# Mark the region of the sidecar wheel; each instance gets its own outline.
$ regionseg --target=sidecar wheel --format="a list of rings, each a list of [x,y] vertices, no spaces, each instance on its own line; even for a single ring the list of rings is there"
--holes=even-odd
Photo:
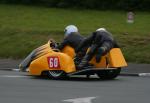
[[[97,73],[98,77],[100,77],[100,79],[106,80],[110,80],[115,78],[120,74],[121,70],[121,68],[117,68],[117,69],[108,70],[104,70],[100,71]]]
[[[62,79],[66,77],[67,76],[65,72],[61,70],[49,70],[51,71],[47,71],[47,75],[49,78],[56,79]]]

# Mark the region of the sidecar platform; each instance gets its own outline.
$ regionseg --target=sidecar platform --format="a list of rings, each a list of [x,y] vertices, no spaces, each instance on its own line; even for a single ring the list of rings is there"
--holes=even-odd
[[[98,72],[105,70],[113,70],[117,68],[100,68],[88,67],[90,68],[85,68],[81,70],[76,70],[78,71],[66,74],[69,76],[74,75],[88,75],[86,74],[90,75],[93,75]]]

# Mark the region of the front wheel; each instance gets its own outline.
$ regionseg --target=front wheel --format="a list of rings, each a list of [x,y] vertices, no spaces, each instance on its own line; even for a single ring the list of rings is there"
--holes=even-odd
[[[47,75],[49,78],[56,79],[63,79],[68,76],[66,74],[64,71],[60,70],[49,70],[51,71],[47,71]]]
[[[117,77],[120,73],[121,72],[121,68],[117,68],[117,69],[108,70],[104,70],[100,71],[97,73],[98,77],[100,77],[100,79],[107,80],[113,79]]]

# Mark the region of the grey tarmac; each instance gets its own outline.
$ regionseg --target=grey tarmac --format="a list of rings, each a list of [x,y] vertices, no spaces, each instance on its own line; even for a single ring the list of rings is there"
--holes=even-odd
[[[84,77],[73,77],[69,79],[65,80],[53,80],[46,78],[44,78],[29,76],[28,73],[5,70],[5,69],[10,68],[17,68],[17,64],[20,62],[15,61],[11,61],[11,59],[9,63],[6,59],[2,63],[0,59],[0,66],[1,71],[0,69],[0,103],[54,103],[113,103],[149,103],[150,101],[150,77],[146,77],[126,76],[118,76],[116,79],[112,80],[108,80],[106,81],[98,79],[95,75],[94,77],[88,79]],[[129,64],[129,67],[123,69],[122,73],[134,73],[149,72],[149,64]]]
[[[118,77],[114,80],[110,80],[104,81],[99,79],[95,77],[88,79],[84,77],[73,77],[69,79],[65,80],[51,80],[47,78],[42,78],[29,76],[25,73],[21,73],[12,71],[0,71],[0,103],[42,103],[68,103],[67,100],[79,98],[87,98],[92,97],[94,98],[90,103],[140,103],[149,103],[150,101],[149,94],[150,96],[150,77],[142,77],[120,76]],[[89,102],[81,102],[77,101],[79,102],[69,102],[72,103],[87,103]]]

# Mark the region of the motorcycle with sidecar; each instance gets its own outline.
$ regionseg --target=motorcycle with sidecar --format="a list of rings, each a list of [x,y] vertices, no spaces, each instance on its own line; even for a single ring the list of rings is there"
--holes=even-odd
[[[72,76],[73,75],[87,75],[88,78],[91,75],[95,75],[95,74],[101,79],[113,79],[117,77],[119,75],[122,68],[123,67],[127,66],[127,64],[120,48],[114,48],[109,51],[110,52],[103,56],[102,55],[101,61],[98,63],[97,64],[94,56],[90,62],[93,66],[90,66],[84,69],[80,70],[77,69],[75,64],[74,62],[75,52],[73,48],[69,46],[67,46],[61,51],[53,47],[54,43],[55,42],[49,41],[46,44],[41,46],[36,49],[36,53],[32,61],[29,66],[29,71],[30,75],[37,76],[45,75],[49,77],[49,78],[58,79],[59,79]]]

